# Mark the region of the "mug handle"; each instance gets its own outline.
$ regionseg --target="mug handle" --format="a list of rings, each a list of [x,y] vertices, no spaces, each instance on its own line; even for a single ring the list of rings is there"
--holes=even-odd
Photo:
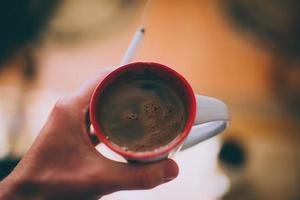
[[[230,118],[229,111],[227,105],[222,101],[218,99],[206,96],[196,95],[196,113],[194,125],[191,130],[188,136],[185,140],[181,149],[184,150],[193,146],[220,133],[225,130],[228,125]]]

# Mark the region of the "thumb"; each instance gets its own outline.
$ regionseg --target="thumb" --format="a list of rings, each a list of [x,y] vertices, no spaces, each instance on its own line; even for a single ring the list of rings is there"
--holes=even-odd
[[[106,168],[110,171],[107,173],[110,179],[106,181],[106,184],[110,185],[110,189],[107,187],[108,191],[112,192],[120,190],[148,189],[150,189],[167,182],[177,177],[179,170],[177,165],[171,158],[166,160],[155,163],[149,164],[133,164],[117,163],[112,161],[114,165],[110,168]]]

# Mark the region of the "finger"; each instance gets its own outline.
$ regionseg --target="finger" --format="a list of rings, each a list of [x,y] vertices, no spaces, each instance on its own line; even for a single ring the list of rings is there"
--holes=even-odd
[[[96,87],[114,68],[112,67],[110,68],[102,69],[102,70],[98,72],[92,77],[83,84],[82,85],[79,89],[69,96],[66,97],[61,100],[61,102],[66,102],[64,101],[68,102],[62,104],[66,104],[72,114],[72,116],[77,116],[76,120],[76,124],[80,126],[84,133],[84,137],[87,141],[90,144],[94,146],[98,144],[100,142],[94,134],[91,134],[90,127],[90,122],[88,110],[88,106],[93,92]]]
[[[89,108],[88,111],[87,110],[85,120],[86,124],[85,122],[86,131],[88,135],[90,140],[94,146],[98,145],[100,142],[100,141],[96,135],[91,125],[90,116],[89,118],[90,113],[89,112]]]
[[[179,170],[177,164],[172,160],[168,159],[163,161],[155,163],[149,164],[129,164],[119,163],[113,162],[113,165],[106,170],[110,170],[109,171],[106,178],[104,179],[110,188],[112,188],[110,192],[121,190],[147,189],[150,189],[167,182],[172,180],[177,177]],[[102,184],[103,187],[103,181]]]

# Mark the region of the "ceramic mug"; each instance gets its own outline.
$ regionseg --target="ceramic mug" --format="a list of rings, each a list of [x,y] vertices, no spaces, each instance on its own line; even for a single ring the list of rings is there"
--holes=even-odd
[[[106,76],[98,85],[95,89],[91,98],[90,107],[90,116],[91,124],[98,139],[110,149],[120,155],[128,161],[139,162],[153,162],[173,156],[177,151],[186,149],[195,145],[207,139],[216,135],[221,132],[227,127],[229,119],[229,112],[225,103],[215,98],[199,95],[195,95],[191,87],[184,77],[171,68],[161,64],[152,62],[135,62],[117,68]],[[97,120],[96,108],[101,101],[101,97],[103,90],[126,74],[130,74],[134,76],[146,73],[153,74],[163,80],[167,80],[168,84],[172,85],[172,86],[181,97],[186,108],[186,122],[183,130],[181,134],[169,143],[152,151],[141,152],[137,152],[125,150],[114,143],[106,136]],[[123,84],[127,84],[125,80]]]

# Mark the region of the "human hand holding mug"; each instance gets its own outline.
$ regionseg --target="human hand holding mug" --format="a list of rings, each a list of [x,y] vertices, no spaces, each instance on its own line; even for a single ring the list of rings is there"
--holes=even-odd
[[[74,92],[63,97],[56,103],[45,124],[29,150],[23,157],[17,166],[10,175],[0,182],[0,200],[28,200],[26,199],[55,200],[67,199],[78,200],[84,199],[91,200],[96,200],[105,195],[116,191],[125,190],[149,189],[174,179],[178,173],[178,168],[175,162],[169,159],[154,163],[146,164],[131,164],[116,162],[108,159],[96,151],[88,136],[86,125],[86,117],[92,93],[97,85],[107,75],[108,71],[106,71],[89,80]]]
[[[229,113],[226,105],[220,100],[210,97],[195,95],[190,85],[181,75],[172,69],[159,63],[147,62],[136,62],[119,67],[106,76],[95,89],[91,99],[90,108],[90,116],[92,125],[99,140],[115,152],[119,154],[129,161],[140,162],[151,162],[161,160],[171,156],[180,149],[186,149],[223,131],[226,127],[229,120]]]

